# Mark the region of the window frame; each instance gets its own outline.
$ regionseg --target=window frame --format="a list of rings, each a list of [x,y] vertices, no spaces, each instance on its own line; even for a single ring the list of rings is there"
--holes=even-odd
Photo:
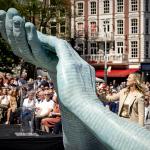
[[[97,2],[96,1],[92,1],[90,2],[90,13],[91,15],[96,15],[97,14]],[[94,4],[96,5],[94,6]],[[93,6],[92,6],[93,3]],[[94,7],[92,8],[92,7]],[[95,8],[94,8],[95,7]]]
[[[116,41],[117,53],[118,54],[123,54],[124,50],[123,47],[124,49],[124,45],[123,41],[118,41],[117,43]],[[119,46],[119,44],[120,44],[120,45]]]
[[[124,20],[119,19],[118,21],[117,19],[117,34],[120,35],[124,34]],[[118,22],[121,21],[120,23]]]
[[[145,20],[145,34],[149,34],[149,19],[147,17]]]
[[[145,11],[148,12],[149,12],[149,0],[145,0]]]
[[[138,11],[138,0],[130,0],[131,10],[133,12]]]
[[[94,37],[96,35],[97,31],[97,22],[95,21],[91,21],[90,24],[90,31],[91,37]],[[95,28],[92,28],[92,25],[95,25]],[[93,31],[92,32],[92,30],[93,30]]]
[[[57,23],[56,22],[52,22],[51,21],[50,26],[51,35],[56,36],[57,31]],[[55,30],[56,31],[54,35],[53,32],[54,34],[53,30]],[[54,24],[56,25],[51,25]]]
[[[65,21],[62,21],[60,24],[60,33],[64,33],[62,34],[66,33],[66,25]]]
[[[147,60],[150,56],[148,55],[150,55],[149,50],[150,45],[149,41],[145,41],[145,57]]]
[[[79,37],[84,36],[84,23],[82,22],[78,22],[77,25],[77,33]],[[81,26],[81,27],[78,26],[82,25]]]
[[[138,32],[138,19],[137,18],[133,18],[132,20],[131,18],[131,33],[133,34],[137,34]]]
[[[117,0],[117,12],[122,13],[120,12],[124,12],[124,0]],[[121,3],[121,1],[122,1],[122,2]]]
[[[104,11],[103,9],[104,13],[104,14],[109,13],[110,13],[110,1],[108,0],[104,0],[103,3],[103,7]]]
[[[138,58],[138,41],[131,41],[131,58]]]
[[[90,54],[97,54],[97,43],[96,42],[92,42],[91,44],[90,42]],[[95,46],[94,47],[94,45],[95,45]]]
[[[77,16],[83,16],[84,14],[84,3],[82,2],[77,2],[76,5],[76,12]],[[81,7],[83,8],[79,8],[80,3],[82,6]]]
[[[104,20],[103,23],[103,31],[106,32],[110,32],[110,21],[108,20]]]

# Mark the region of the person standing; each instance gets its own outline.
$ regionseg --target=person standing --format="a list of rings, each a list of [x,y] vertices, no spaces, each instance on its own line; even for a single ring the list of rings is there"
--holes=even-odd
[[[119,116],[130,120],[137,123],[142,126],[144,126],[144,115],[145,111],[144,102],[144,90],[143,86],[141,82],[141,75],[138,73],[132,73],[128,76],[127,81],[127,87],[123,88],[120,92],[112,95],[106,95],[106,100],[111,102],[115,101],[119,99],[119,107],[118,114]]]

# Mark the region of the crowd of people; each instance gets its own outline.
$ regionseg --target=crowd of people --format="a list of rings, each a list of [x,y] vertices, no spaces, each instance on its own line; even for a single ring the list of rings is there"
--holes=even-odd
[[[16,123],[21,125],[22,129],[26,132],[40,132],[47,133],[52,132],[56,134],[57,134],[62,131],[61,126],[61,116],[57,99],[57,94],[54,88],[54,86],[52,82],[46,77],[48,76],[41,76],[39,75],[36,80],[31,79],[31,78],[27,80],[27,76],[28,75],[24,74],[19,78],[13,77],[11,74],[7,73],[1,73],[0,76],[0,123],[8,125]]]
[[[52,133],[58,133],[62,132],[61,117],[57,95],[52,81],[47,78],[47,76],[37,76],[37,80],[29,79],[27,81],[27,75],[23,74],[18,78],[13,76],[9,73],[0,73],[0,123],[8,125],[15,124],[21,124],[22,128],[25,132],[42,132],[47,134]],[[119,84],[115,81],[111,82],[107,85],[103,82],[96,82],[96,87],[97,95],[104,105],[106,107],[111,111],[119,115],[120,117],[127,118],[132,121],[136,122],[150,130],[150,83],[148,82],[145,83],[141,81],[139,74],[134,74],[129,75],[126,82],[123,82]]]

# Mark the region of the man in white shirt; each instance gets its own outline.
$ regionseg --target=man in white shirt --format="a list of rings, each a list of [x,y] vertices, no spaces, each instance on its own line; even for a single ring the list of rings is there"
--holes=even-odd
[[[36,111],[35,120],[35,128],[36,130],[40,130],[40,125],[41,119],[48,116],[49,114],[53,109],[54,105],[54,101],[52,100],[53,94],[53,90],[51,89],[47,90],[44,91],[45,99],[42,101],[41,102],[38,106],[38,111]]]
[[[37,114],[40,108],[41,103],[45,100],[45,95],[43,90],[40,91],[36,94],[38,94],[36,99],[35,102],[36,111],[35,114]]]
[[[31,131],[33,128],[33,114],[35,106],[34,95],[35,93],[32,91],[31,90],[28,94],[28,96],[25,100],[24,98],[22,109],[21,116],[21,122],[23,127],[25,131],[26,132]]]

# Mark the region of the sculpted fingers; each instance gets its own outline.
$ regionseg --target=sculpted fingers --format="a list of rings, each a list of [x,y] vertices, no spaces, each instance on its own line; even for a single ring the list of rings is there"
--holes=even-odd
[[[16,9],[12,8],[10,8],[7,12],[6,14],[5,27],[8,40],[8,42],[10,45],[15,55],[19,56],[20,57],[21,57],[21,53],[19,52],[17,47],[16,44],[13,34],[13,17],[20,14],[18,12]]]
[[[3,38],[7,41],[7,38],[5,26],[6,12],[2,10],[0,10],[0,32]]]
[[[34,57],[33,56],[32,51],[29,46],[27,42],[27,39],[25,31],[25,22],[23,18],[19,16],[14,16],[13,19],[13,33],[15,42],[19,52],[20,52],[22,57],[27,61],[36,65],[36,62]]]
[[[39,39],[37,32],[34,25],[32,23],[28,22],[25,25],[25,26],[27,37],[28,42],[32,50],[32,52],[37,62],[43,67],[50,70],[50,69],[54,71],[55,69],[56,71],[56,65],[58,61],[58,58],[56,57],[56,53],[51,52],[53,51],[48,50],[44,47],[42,43]],[[47,37],[45,37],[44,36],[45,35],[41,35],[43,36],[43,41],[44,41],[44,37],[47,41]],[[46,42],[45,40],[45,44]]]

